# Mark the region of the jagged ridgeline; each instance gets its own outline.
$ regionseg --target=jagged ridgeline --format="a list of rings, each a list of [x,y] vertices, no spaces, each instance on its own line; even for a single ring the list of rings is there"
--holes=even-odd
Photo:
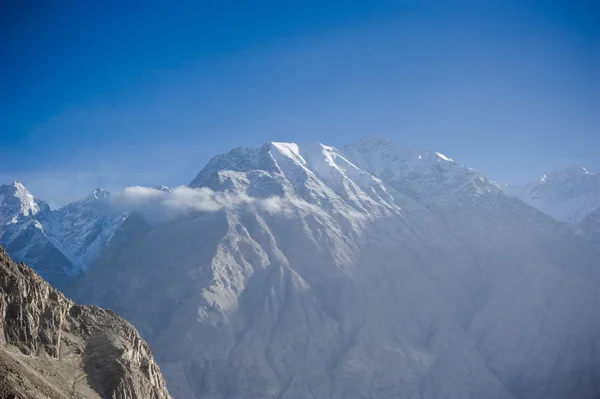
[[[339,148],[318,144],[268,143],[258,148],[239,148],[213,158],[186,187],[134,187],[110,195],[97,189],[87,198],[51,212],[18,183],[0,188],[0,241],[15,260],[23,260],[58,284],[67,282],[64,292],[78,301],[111,309],[132,323],[152,347],[172,394],[177,398],[218,399],[437,399],[576,399],[600,397],[599,313],[596,305],[600,296],[600,255],[594,245],[597,236],[597,176],[580,167],[546,176],[528,188],[525,197],[438,152],[403,147],[383,139],[370,139]],[[561,221],[553,211],[564,207],[570,216]]]
[[[27,265],[14,263],[0,246],[0,398],[27,399],[63,399],[103,398],[126,399],[170,399],[163,377],[153,358],[152,352],[133,326],[113,312],[93,306],[81,306],[74,303],[48,284]]]

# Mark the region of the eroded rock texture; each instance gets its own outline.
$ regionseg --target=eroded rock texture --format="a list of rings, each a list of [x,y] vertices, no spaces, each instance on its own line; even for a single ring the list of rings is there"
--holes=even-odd
[[[109,310],[104,310],[94,306],[81,306],[74,303],[52,287],[26,265],[14,263],[0,247],[0,397],[29,398],[97,398],[132,399],[163,399],[170,398],[163,378],[150,349],[132,325]]]

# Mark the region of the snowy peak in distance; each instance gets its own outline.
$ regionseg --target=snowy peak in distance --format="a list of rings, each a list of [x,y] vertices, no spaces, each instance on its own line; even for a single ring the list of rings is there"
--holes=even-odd
[[[101,188],[97,188],[92,191],[83,199],[72,201],[53,211],[54,214],[63,216],[68,214],[77,215],[83,215],[82,212],[92,212],[105,214],[113,212],[111,210],[109,201],[111,193]]]
[[[422,167],[434,165],[441,163],[456,163],[452,159],[438,152],[429,150],[402,146],[387,139],[381,138],[371,138],[362,140],[346,145],[343,149],[344,151],[364,155],[365,161],[369,161],[369,167],[375,169],[382,169],[384,166],[389,167],[387,163],[392,162],[404,169],[411,167]],[[378,156],[381,156],[380,162],[374,162]]]
[[[94,200],[100,200],[108,198],[110,196],[110,192],[107,191],[100,188],[95,188],[87,197],[87,199]]]
[[[128,215],[114,210],[109,203],[110,193],[104,189],[96,188],[84,199],[69,203],[53,212],[54,221],[48,229],[51,233],[54,239],[72,261],[75,266],[74,274],[84,271],[90,266],[93,261],[99,257],[115,232],[121,225]]]
[[[173,190],[167,186],[163,185],[156,185],[151,188],[167,193],[172,193]]]
[[[48,229],[53,223],[52,214],[48,205],[34,198],[32,194],[19,182],[15,182],[9,185],[0,186],[0,245],[4,247],[16,261],[24,261],[41,266],[36,270],[53,284],[56,284],[64,272],[73,268],[71,261],[58,247],[48,233]]]
[[[443,203],[447,205],[466,205],[485,193],[497,193],[501,191],[498,184],[488,179],[485,175],[458,163],[452,159],[438,152],[422,149],[405,147],[385,139],[374,138],[353,143],[341,148],[342,153],[357,166],[379,178],[401,192],[427,205],[434,203]]]
[[[24,186],[21,182],[16,181],[11,184],[0,186],[0,223],[3,224],[14,222],[20,217],[28,217],[36,215],[41,211],[47,210],[48,206],[43,202],[36,199]]]
[[[69,203],[53,211],[46,203],[37,199],[18,181],[12,184],[0,186],[0,242],[15,260],[27,262],[39,273],[57,287],[72,276],[85,271],[94,260],[99,257],[114,233],[125,219],[127,215],[117,213],[108,206],[109,192],[98,188],[92,191],[86,198]]]
[[[507,186],[506,190],[509,194],[514,195],[530,205],[558,220],[575,226],[588,215],[600,206],[600,175],[591,172],[582,166],[573,165],[563,170],[543,174],[541,178],[522,187]]]
[[[594,174],[581,166],[576,165],[572,165],[564,170],[553,172],[547,172],[540,178],[539,183],[551,184],[555,183],[559,184],[564,182],[570,179],[577,179],[584,178],[587,176],[593,176]]]
[[[86,271],[107,247],[116,232],[130,215],[114,208],[110,202],[111,194],[106,190],[99,188],[92,190],[85,198],[70,202],[54,211],[44,202],[37,199],[18,181],[8,185],[0,185],[0,242],[16,261],[25,261],[54,285],[59,287],[74,276]],[[167,186],[161,185],[153,188],[166,192],[172,192]]]

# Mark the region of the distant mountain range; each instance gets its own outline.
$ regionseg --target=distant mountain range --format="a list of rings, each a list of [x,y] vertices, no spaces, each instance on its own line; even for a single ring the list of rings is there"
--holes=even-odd
[[[507,187],[507,192],[521,199],[528,204],[560,221],[569,225],[599,248],[600,248],[600,174],[595,174],[580,166],[571,166],[564,170],[544,174],[538,181],[532,182],[523,187],[517,187],[511,186]]]
[[[532,182],[523,187],[508,187],[508,192],[514,195],[545,213],[558,220],[575,226],[583,220],[586,216],[600,208],[600,176],[591,172],[580,166],[572,166],[564,170],[544,174],[538,181]]]
[[[85,199],[68,204],[54,211],[44,202],[33,197],[19,181],[8,185],[0,186],[0,243],[15,260],[30,264],[48,281],[55,286],[60,287],[71,277],[86,271],[92,262],[99,257],[117,229],[128,216],[125,214],[113,214],[108,206],[107,201],[109,193],[97,188]]]
[[[239,148],[213,158],[186,188],[141,190],[146,208],[119,209],[108,194],[101,192],[52,212],[17,183],[2,187],[0,241],[17,260],[26,259],[45,276],[66,287],[67,293],[80,301],[110,308],[131,321],[151,345],[174,397],[227,399],[246,398],[593,398],[600,395],[599,315],[594,305],[600,296],[600,253],[594,245],[598,236],[597,176],[579,167],[548,175],[524,188],[502,187],[476,171],[434,151],[403,147],[384,139],[368,139],[340,148],[319,144],[268,143],[259,148]],[[169,218],[149,218],[165,209],[172,211]]]

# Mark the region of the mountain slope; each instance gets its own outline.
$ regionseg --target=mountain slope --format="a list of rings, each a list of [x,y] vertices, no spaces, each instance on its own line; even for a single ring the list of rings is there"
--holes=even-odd
[[[108,203],[109,193],[101,189],[95,189],[87,198],[67,204],[53,212],[53,224],[50,231],[56,239],[75,260],[77,267],[76,274],[86,271],[93,261],[98,258],[127,215],[123,213],[118,213],[111,209]]]
[[[521,199],[525,202],[558,220],[575,226],[579,223],[590,213],[600,207],[600,176],[593,173],[580,166],[572,166],[564,170],[545,174],[537,181],[531,183],[524,187],[508,187],[506,192]]]
[[[157,227],[126,219],[106,252],[74,288],[74,295],[82,301],[110,307],[131,320],[155,348],[155,352],[175,396],[207,398],[592,398],[600,393],[599,315],[588,305],[598,300],[600,276],[593,248],[563,225],[506,194],[486,177],[435,152],[405,149],[382,140],[368,140],[339,149],[319,144],[269,143],[258,149],[240,148],[212,159],[190,184],[194,188],[208,187],[228,198],[256,198],[213,212],[197,212]]]
[[[64,275],[75,269],[73,262],[49,234],[42,221],[52,221],[52,214],[49,206],[42,201],[35,199],[19,181],[12,184],[0,186],[0,243],[17,261],[25,261],[36,266],[36,270],[53,285],[58,284],[62,281]]]
[[[577,232],[587,239],[595,246],[600,250],[600,207],[589,214],[581,221],[577,227]]]
[[[403,147],[386,139],[375,138],[347,145],[340,151],[349,159],[362,169],[378,177],[388,185],[428,207],[433,206],[467,206],[472,204],[484,194],[496,194],[501,191],[500,187],[482,174],[457,163],[444,155],[433,151]]]
[[[41,212],[48,212],[49,208],[46,204],[34,198],[18,180],[11,185],[4,185],[0,186],[0,224],[3,225],[16,222],[20,219],[33,216]]]
[[[162,399],[170,398],[159,370],[153,359],[151,350],[131,325],[112,312],[93,307],[76,305],[50,286],[27,266],[13,263],[4,250],[0,247],[0,396],[10,398],[116,398]]]
[[[426,158],[421,149],[413,155],[412,160],[407,161],[406,151],[384,140],[372,140],[351,145],[343,149],[357,155],[353,160],[358,164],[365,159],[379,160],[379,165],[366,163],[365,167],[393,187],[403,192],[409,193],[434,212],[466,250],[476,259],[481,269],[477,284],[480,291],[473,297],[477,310],[472,314],[468,331],[476,338],[477,346],[491,371],[519,397],[570,397],[567,387],[578,385],[577,377],[569,381],[564,377],[584,367],[588,376],[595,376],[599,359],[593,331],[598,328],[600,318],[592,312],[583,315],[577,306],[586,307],[585,303],[594,302],[598,291],[592,284],[597,284],[599,276],[597,257],[592,249],[575,236],[570,229],[503,193],[499,186],[478,173],[436,153],[430,153],[435,161],[415,163],[415,158],[420,161]],[[563,331],[565,336],[585,331],[588,341],[570,352],[573,357],[564,355],[568,339],[561,344],[564,358],[557,361],[554,335],[558,331]],[[600,389],[598,385],[587,388],[572,397],[594,397]],[[553,372],[555,380],[544,387],[532,387],[532,381],[546,381]],[[546,314],[553,314],[553,323],[548,323]],[[553,364],[554,371],[540,365]],[[516,348],[527,348],[527,355]]]
[[[63,287],[70,278],[85,271],[89,266],[101,253],[113,235],[127,215],[116,212],[108,207],[108,193],[99,189],[94,190],[86,199],[68,204],[52,212],[47,204],[33,197],[21,183],[16,182],[12,184],[0,186],[0,243],[14,259],[28,263],[49,282],[55,287]]]

